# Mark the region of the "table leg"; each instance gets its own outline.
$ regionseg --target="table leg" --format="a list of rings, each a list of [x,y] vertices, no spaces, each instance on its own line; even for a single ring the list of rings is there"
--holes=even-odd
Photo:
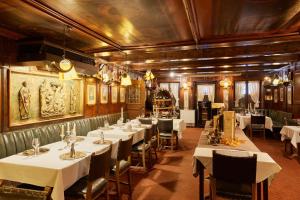
[[[268,200],[268,179],[265,179],[263,182],[263,200]]]
[[[261,200],[261,182],[259,183],[257,183],[257,200]]]
[[[201,162],[197,160],[197,166],[199,178],[199,200],[203,200],[205,199],[204,194],[204,168]]]

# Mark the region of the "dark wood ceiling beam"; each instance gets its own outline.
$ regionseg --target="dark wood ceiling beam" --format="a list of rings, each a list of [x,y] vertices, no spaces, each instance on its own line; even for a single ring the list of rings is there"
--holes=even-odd
[[[184,5],[185,11],[186,14],[188,19],[189,25],[190,28],[193,36],[195,42],[197,46],[200,40],[200,32],[197,18],[197,14],[195,8],[195,6],[193,0],[182,0]]]
[[[181,68],[188,67],[193,68],[203,66],[213,66],[232,65],[253,64],[274,63],[291,62],[295,62],[300,60],[300,54],[283,54],[285,55],[267,56],[261,56],[253,57],[241,58],[219,59],[208,60],[198,61],[189,61],[183,62],[185,61],[171,62],[152,63],[136,64],[130,64],[131,69],[138,70],[152,69],[171,68]]]
[[[17,40],[24,38],[25,36],[23,35],[10,30],[0,27],[0,36],[2,36],[10,39]]]
[[[106,37],[79,23],[78,22],[71,19],[57,11],[41,2],[37,0],[22,0],[22,2],[23,2],[50,16],[51,16],[61,22],[71,27],[73,27],[83,32],[88,35],[100,40],[110,45],[119,50],[122,50],[121,46],[117,43]]]
[[[148,53],[128,54],[127,57],[127,61],[136,62],[143,62],[146,60],[166,60],[187,59],[206,58],[210,58],[215,59],[223,57],[229,57],[227,58],[234,57],[250,56],[265,55],[280,54],[291,53],[300,53],[300,41],[294,41],[296,42],[291,42],[268,45],[247,46],[233,47],[228,47],[209,49],[191,50],[187,50],[167,52],[156,52]],[[112,61],[116,61],[118,60],[112,57],[105,60]]]
[[[215,72],[234,71],[241,71],[245,72],[255,70],[262,71],[267,70],[271,70],[278,69],[284,66],[285,65],[273,65],[267,66],[259,65],[261,66],[244,67],[232,66],[234,67],[222,68],[218,67],[212,68],[206,69],[208,68],[198,69],[188,69],[182,70],[184,69],[168,70],[153,70],[151,71],[155,74],[163,74],[172,72],[181,74],[184,73],[188,73],[207,72]]]

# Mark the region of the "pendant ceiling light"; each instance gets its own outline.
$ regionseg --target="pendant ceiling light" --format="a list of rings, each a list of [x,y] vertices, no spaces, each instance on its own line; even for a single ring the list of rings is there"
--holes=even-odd
[[[274,78],[272,82],[273,86],[278,86],[280,82],[280,79],[277,73],[276,75],[275,73]]]
[[[121,85],[124,86],[128,86],[132,85],[131,79],[130,75],[126,72],[122,74],[121,77]]]
[[[153,73],[152,74],[151,70],[147,70],[144,76],[144,79],[147,81],[153,80],[155,77]]]
[[[121,86],[128,86],[132,85],[132,83],[131,78],[129,74],[129,70],[128,66],[123,67],[126,69],[124,71],[121,75],[121,80],[120,82]],[[125,53],[125,60],[127,60],[127,53]]]
[[[76,71],[74,66],[72,64],[70,60],[65,58],[65,52],[66,42],[65,35],[66,37],[66,32],[70,30],[70,27],[65,26],[64,29],[64,40],[63,53],[62,57],[63,59],[59,62],[59,66],[58,67],[60,71],[59,74],[59,79],[62,80],[68,80],[77,79],[79,78]]]

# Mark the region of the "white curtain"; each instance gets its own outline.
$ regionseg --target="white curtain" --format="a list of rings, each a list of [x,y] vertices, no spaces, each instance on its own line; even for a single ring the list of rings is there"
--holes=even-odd
[[[239,99],[241,99],[246,93],[246,82],[244,81],[237,81],[239,82],[235,82],[235,105],[236,107],[240,106],[238,105]]]
[[[171,92],[174,96],[176,100],[176,106],[179,106],[179,83],[170,83],[170,90]]]
[[[160,83],[160,88],[164,89],[169,90],[169,83]]]
[[[254,102],[255,103],[255,107],[259,107],[259,89],[260,85],[259,81],[249,81],[248,84],[248,88],[249,94]]]
[[[208,99],[213,103],[214,102],[215,94],[215,84],[200,84],[198,85],[197,86],[197,100],[199,101],[203,101],[203,99],[204,95],[208,95]]]

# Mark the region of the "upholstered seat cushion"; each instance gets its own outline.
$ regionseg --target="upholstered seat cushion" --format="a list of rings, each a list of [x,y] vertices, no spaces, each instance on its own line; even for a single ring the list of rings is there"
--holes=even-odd
[[[252,129],[263,129],[264,127],[264,125],[262,124],[253,124],[251,125]]]
[[[172,133],[167,133],[161,132],[159,133],[160,137],[171,137],[172,135]]]
[[[121,160],[120,163],[120,169],[119,167],[120,171],[121,175],[126,169],[130,167],[130,162],[129,162],[125,160]],[[112,174],[115,174],[116,170],[116,165],[114,165],[111,171]]]
[[[64,192],[68,196],[73,196],[86,198],[87,190],[87,185],[88,177],[86,176],[77,181],[77,182]],[[93,198],[104,192],[108,183],[108,181],[104,178],[100,178],[93,182],[92,189],[92,198]]]

